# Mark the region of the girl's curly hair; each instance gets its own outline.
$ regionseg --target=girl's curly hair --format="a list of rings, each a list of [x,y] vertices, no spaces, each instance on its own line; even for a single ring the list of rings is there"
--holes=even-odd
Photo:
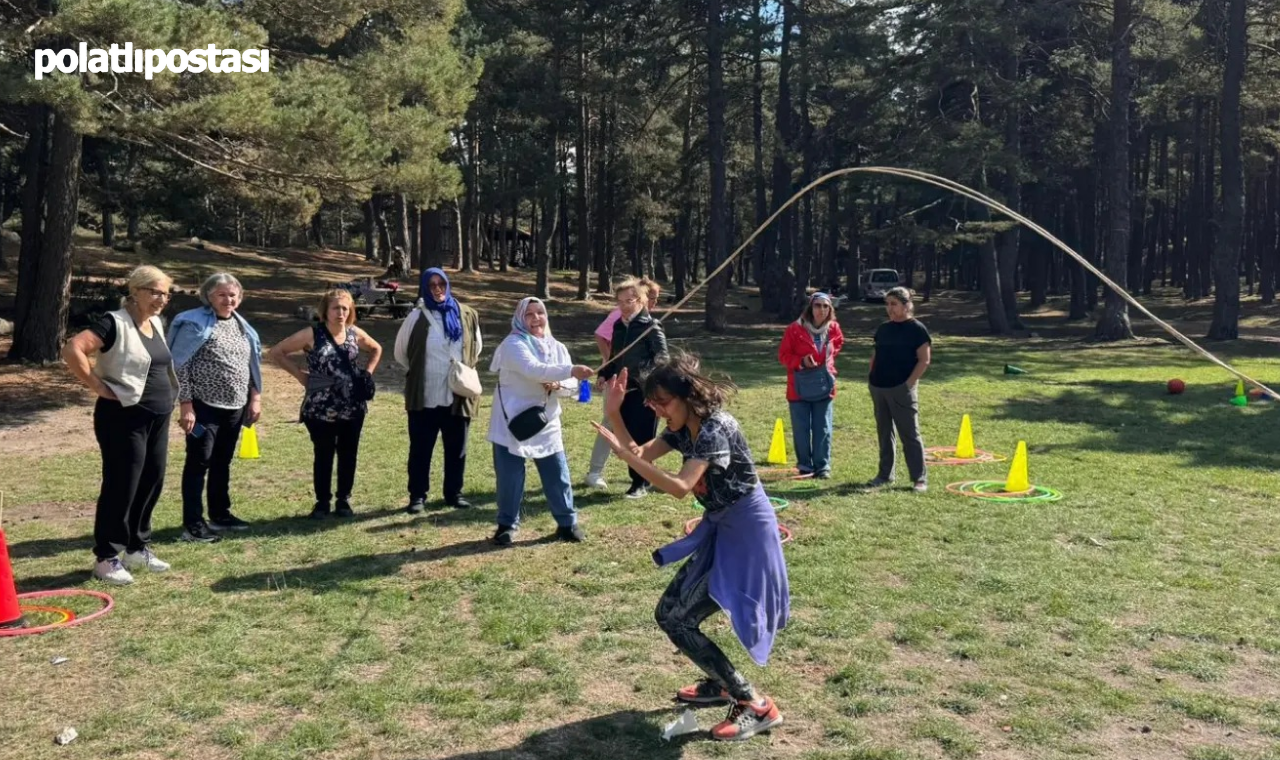
[[[652,399],[660,389],[685,401],[697,417],[705,419],[717,410],[721,409],[738,389],[729,378],[714,379],[701,371],[699,356],[678,350],[650,370],[643,383],[643,391],[646,399]]]

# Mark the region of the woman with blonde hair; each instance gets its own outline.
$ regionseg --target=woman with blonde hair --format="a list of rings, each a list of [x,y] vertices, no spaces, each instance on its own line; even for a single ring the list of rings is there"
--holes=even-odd
[[[269,357],[307,388],[299,415],[310,435],[314,448],[313,479],[316,501],[310,515],[311,519],[325,519],[330,513],[334,456],[338,463],[336,505],[333,513],[338,517],[351,517],[354,513],[350,500],[354,484],[361,432],[374,387],[372,376],[381,359],[382,347],[363,330],[355,326],[356,314],[353,298],[347,290],[333,289],[322,295],[319,311],[323,322],[296,332],[272,348]],[[304,351],[307,359],[307,371],[303,370],[289,359],[290,355]],[[362,350],[368,354],[365,370],[359,369],[355,362]]]
[[[102,482],[95,515],[94,533],[96,562],[93,577],[116,586],[133,583],[132,569],[163,573],[171,568],[151,551],[151,517],[162,490],[168,455],[168,427],[179,386],[160,316],[171,298],[172,279],[157,267],[146,265],[134,269],[127,278],[128,293],[119,310],[106,313],[74,337],[63,347],[62,356],[70,372],[97,396],[92,422],[102,458]]]
[[[661,323],[652,317],[647,306],[649,291],[642,281],[636,278],[628,278],[617,285],[614,291],[621,317],[614,323],[611,345],[611,357],[600,372],[601,379],[608,381],[627,370],[629,387],[621,408],[621,418],[631,439],[641,446],[655,438],[657,427],[657,415],[645,402],[639,390],[649,371],[668,356],[666,340]],[[630,499],[642,498],[648,494],[649,483],[635,468],[629,468],[631,483],[624,497]],[[623,350],[638,340],[641,341],[624,352]]]
[[[585,483],[588,487],[602,490],[607,489],[607,484],[602,475],[610,454],[610,448],[603,438],[597,437],[592,452]],[[614,326],[622,316],[621,308],[614,308],[596,329],[594,336],[603,362],[608,362],[612,355],[612,340]],[[638,283],[647,290],[646,304],[650,314],[657,309],[661,293],[661,285],[648,277],[642,277]],[[606,428],[611,429],[611,424],[606,415],[601,422]],[[603,390],[603,380],[598,387]]]

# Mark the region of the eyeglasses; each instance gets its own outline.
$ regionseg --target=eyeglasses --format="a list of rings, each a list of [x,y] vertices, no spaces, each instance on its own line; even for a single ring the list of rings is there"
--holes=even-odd
[[[637,298],[631,298],[627,299],[619,298],[616,302],[621,305],[631,305],[636,303],[640,300]]]
[[[147,291],[153,299],[163,299],[167,300],[171,299],[173,295],[172,291],[163,290],[147,287],[138,288],[138,290]]]
[[[447,286],[444,282],[437,280],[433,280],[428,283],[428,288],[431,290],[445,290]]]
[[[645,404],[655,409],[663,408],[664,409],[672,403],[675,399],[675,396],[663,399],[655,397],[646,398]]]

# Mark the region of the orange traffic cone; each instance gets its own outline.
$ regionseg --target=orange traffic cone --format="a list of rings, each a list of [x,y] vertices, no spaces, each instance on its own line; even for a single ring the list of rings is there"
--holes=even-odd
[[[19,604],[6,541],[4,531],[0,527],[0,629],[21,628],[25,623]]]

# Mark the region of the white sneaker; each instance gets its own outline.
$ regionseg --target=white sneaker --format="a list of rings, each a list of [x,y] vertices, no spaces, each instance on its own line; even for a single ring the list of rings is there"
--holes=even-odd
[[[603,478],[601,473],[597,473],[589,472],[586,477],[585,484],[590,488],[601,490],[607,490],[607,483]]]
[[[170,570],[170,564],[160,560],[148,547],[138,552],[124,553],[123,564],[128,570],[136,570],[145,569],[151,572],[163,573]]]
[[[109,584],[116,585],[128,585],[134,582],[133,576],[125,568],[117,557],[113,557],[108,559],[97,562],[93,571],[93,577]]]

